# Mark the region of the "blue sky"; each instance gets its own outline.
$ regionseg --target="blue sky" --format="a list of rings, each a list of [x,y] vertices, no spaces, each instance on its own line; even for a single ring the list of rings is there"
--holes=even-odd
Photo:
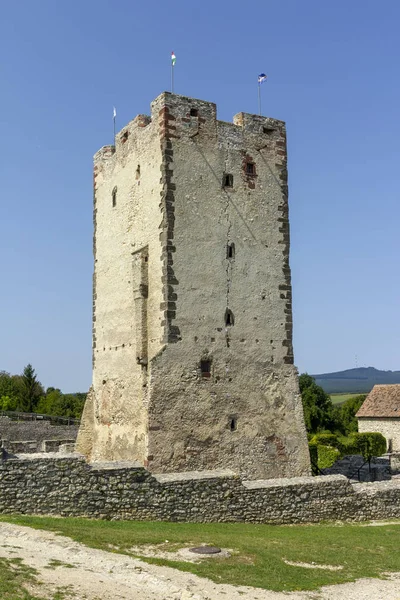
[[[56,386],[67,392],[88,389],[91,379],[92,171],[92,155],[102,146],[112,142],[112,106],[117,106],[119,129],[138,113],[149,113],[150,101],[170,86],[170,52],[176,52],[175,92],[218,103],[218,118],[229,121],[236,112],[257,112],[257,74],[265,71],[269,81],[263,85],[263,114],[287,121],[288,132],[292,270],[294,301],[294,359],[300,370],[314,373],[363,366],[400,370],[399,195],[400,84],[399,80],[400,4],[394,0],[376,1],[256,0],[248,4],[235,0],[143,3],[124,0],[37,0],[2,1],[0,29],[1,68],[0,121],[2,143],[0,148],[1,200],[0,242],[2,281],[0,300],[0,368],[15,373],[31,361],[45,386]]]

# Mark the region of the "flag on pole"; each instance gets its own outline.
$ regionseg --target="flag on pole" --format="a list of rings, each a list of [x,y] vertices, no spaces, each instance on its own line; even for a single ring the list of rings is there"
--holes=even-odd
[[[260,84],[267,80],[267,75],[264,73],[262,73],[258,75],[258,83]]]
[[[116,116],[116,109],[117,108],[113,107],[113,117],[115,120]]]
[[[174,66],[176,61],[176,57],[174,53],[175,52],[171,52],[171,60],[172,66]]]

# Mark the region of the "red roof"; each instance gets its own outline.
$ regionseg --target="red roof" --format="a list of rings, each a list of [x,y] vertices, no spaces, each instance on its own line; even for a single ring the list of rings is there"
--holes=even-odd
[[[400,418],[400,384],[392,384],[388,385],[375,385],[371,392],[370,392],[356,415],[357,418],[361,417],[362,418]]]

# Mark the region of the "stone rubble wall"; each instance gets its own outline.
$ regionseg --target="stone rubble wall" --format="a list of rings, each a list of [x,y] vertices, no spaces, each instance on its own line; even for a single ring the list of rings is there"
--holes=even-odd
[[[389,455],[382,457],[373,457],[370,467],[362,456],[358,455],[348,455],[337,461],[331,467],[323,469],[323,475],[332,475],[341,474],[352,480],[359,480],[360,482],[390,480],[393,474],[398,473],[397,463],[392,465]]]
[[[39,441],[35,440],[12,441],[6,440],[1,440],[1,446],[10,454],[22,454],[20,453],[28,454],[42,452],[57,452],[61,446],[75,444],[75,439],[69,439],[55,439]]]
[[[7,417],[0,417],[0,440],[7,440],[13,442],[23,440],[42,442],[45,440],[67,439],[76,440],[79,426],[75,425],[53,425],[47,421],[14,421]]]
[[[127,462],[87,464],[82,456],[53,454],[42,456],[27,454],[0,463],[0,514],[39,514],[113,519],[182,521],[191,522],[238,522],[278,524],[313,523],[328,520],[357,521],[396,518],[400,518],[400,481],[352,484],[342,475],[254,481],[243,481],[231,471],[212,471],[154,475],[139,465]]]

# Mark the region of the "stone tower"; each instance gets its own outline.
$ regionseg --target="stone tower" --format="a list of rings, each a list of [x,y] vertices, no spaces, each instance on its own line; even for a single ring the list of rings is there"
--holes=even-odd
[[[284,122],[241,112],[232,123],[217,121],[214,103],[163,92],[151,105],[151,117],[139,115],[117,134],[116,145],[103,147],[94,157],[94,196],[93,383],[85,408],[76,448],[91,460],[137,460],[156,473],[229,468],[251,479],[309,475],[309,457],[296,369],[293,365],[286,140]]]

